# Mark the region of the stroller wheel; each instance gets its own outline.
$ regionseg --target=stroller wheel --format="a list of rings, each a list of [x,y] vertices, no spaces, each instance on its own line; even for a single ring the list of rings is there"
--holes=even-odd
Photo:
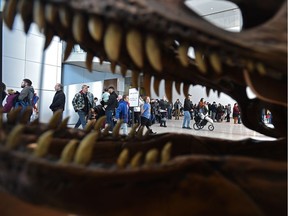
[[[211,132],[212,131],[214,130],[214,126],[212,124],[208,126],[208,128]]]
[[[196,130],[200,130],[201,128],[198,124],[194,123],[193,126],[194,129]]]

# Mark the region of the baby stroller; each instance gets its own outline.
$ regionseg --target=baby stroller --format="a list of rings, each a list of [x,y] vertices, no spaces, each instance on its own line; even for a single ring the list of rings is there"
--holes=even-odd
[[[167,127],[166,123],[167,119],[167,111],[165,110],[160,110],[161,119],[160,120],[160,127]]]
[[[197,111],[196,110],[194,115],[195,124],[194,122],[193,127],[196,131],[197,130],[203,129],[206,124],[209,123],[208,128],[211,131],[215,130],[214,129],[213,120],[207,115],[202,114],[204,113],[200,113]]]

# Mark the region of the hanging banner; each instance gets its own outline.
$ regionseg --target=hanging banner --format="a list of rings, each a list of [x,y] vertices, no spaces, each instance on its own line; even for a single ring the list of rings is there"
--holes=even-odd
[[[137,89],[135,88],[131,88],[133,89],[129,89],[129,101],[130,107],[135,107],[139,106],[139,93]]]

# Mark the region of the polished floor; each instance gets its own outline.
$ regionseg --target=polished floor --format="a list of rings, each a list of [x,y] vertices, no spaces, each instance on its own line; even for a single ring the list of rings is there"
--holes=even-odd
[[[160,124],[155,124],[151,126],[153,132],[162,133],[168,132],[179,133],[185,133],[200,136],[217,138],[233,140],[238,140],[247,138],[251,138],[259,140],[273,140],[273,138],[269,137],[266,136],[254,131],[247,128],[242,124],[235,124],[232,122],[216,122],[212,125],[214,125],[214,130],[212,131],[208,130],[208,122],[207,124],[203,129],[199,130],[194,130],[193,128],[194,120],[191,121],[190,126],[193,129],[183,129],[182,127],[183,117],[180,117],[180,120],[174,120],[174,118],[171,120],[167,120],[167,127],[160,127]],[[271,127],[273,125],[267,125],[268,127],[270,126]]]

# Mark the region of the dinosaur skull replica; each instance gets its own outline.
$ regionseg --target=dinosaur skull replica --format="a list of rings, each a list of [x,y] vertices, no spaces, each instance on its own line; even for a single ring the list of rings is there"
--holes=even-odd
[[[164,78],[166,95],[171,101],[173,85],[179,94],[183,85],[183,92],[187,96],[189,85],[205,85],[208,92],[212,89],[225,93],[235,99],[241,108],[243,124],[253,130],[274,138],[274,141],[258,141],[250,139],[235,141],[197,137],[189,135],[167,133],[156,135],[137,133],[133,127],[128,137],[119,135],[120,124],[116,125],[112,135],[105,131],[101,132],[100,127],[105,119],[101,119],[95,124],[88,124],[85,130],[67,129],[67,118],[59,125],[59,114],[54,115],[48,125],[36,122],[26,125],[28,113],[24,114],[21,119],[17,118],[20,110],[13,110],[6,123],[1,121],[0,170],[0,188],[30,203],[62,211],[83,215],[251,215],[286,215],[287,135],[287,2],[282,0],[252,1],[230,0],[240,8],[243,18],[243,28],[241,33],[227,32],[214,26],[189,9],[183,0],[15,0],[10,0],[5,4],[4,21],[11,30],[15,16],[19,13],[23,20],[26,33],[34,21],[46,35],[45,49],[48,47],[55,34],[67,43],[64,57],[67,59],[75,43],[87,52],[86,66],[91,71],[93,56],[111,63],[112,70],[117,65],[121,67],[121,72],[124,77],[128,69],[132,71],[133,84],[136,88],[139,75],[143,74],[146,94],[150,95],[150,84],[153,76],[155,93],[159,92],[159,82]],[[265,107],[273,113],[273,128],[266,127],[261,120],[261,111]],[[258,97],[249,100],[246,92],[248,85]],[[195,59],[190,58],[187,54],[189,47],[193,47],[195,51]]]

